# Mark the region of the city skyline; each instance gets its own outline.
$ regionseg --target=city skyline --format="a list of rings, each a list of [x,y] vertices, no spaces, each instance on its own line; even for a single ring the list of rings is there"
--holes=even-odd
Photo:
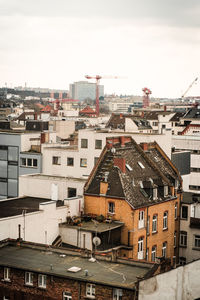
[[[84,75],[109,75],[123,77],[118,79],[102,79],[101,84],[105,85],[105,93],[127,94],[142,95],[142,88],[146,86],[151,89],[153,97],[181,97],[195,78],[199,76],[198,72],[200,64],[198,58],[200,49],[199,20],[200,5],[198,0],[193,0],[189,2],[185,0],[165,1],[151,0],[147,1],[143,0],[139,2],[134,0],[113,0],[100,2],[88,0],[65,1],[61,0],[55,2],[50,0],[34,1],[0,0],[0,30],[1,74],[0,86],[8,85],[17,86],[24,85],[26,81],[28,86],[36,86],[60,89],[68,89],[71,82],[86,80]],[[200,84],[198,80],[187,95],[200,96]]]

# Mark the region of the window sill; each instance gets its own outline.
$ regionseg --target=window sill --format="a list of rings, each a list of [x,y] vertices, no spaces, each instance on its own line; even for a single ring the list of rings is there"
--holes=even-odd
[[[167,231],[169,229],[167,228],[163,228],[163,231]]]
[[[38,289],[45,290],[46,290],[46,287],[38,286]]]
[[[33,284],[31,284],[25,283],[24,286],[27,287],[34,287]]]
[[[157,231],[153,231],[152,234],[157,234],[159,232]]]
[[[86,296],[85,295],[84,299],[95,299],[95,296],[88,296],[90,295]]]
[[[57,165],[60,166],[62,164],[51,164],[55,166]]]
[[[198,247],[193,247],[192,250],[200,251],[200,247],[196,248]]]
[[[22,168],[26,168],[37,169],[39,167],[33,166],[25,166],[21,165],[20,167]]]
[[[3,279],[0,281],[5,282],[11,282],[11,280],[9,279]]]
[[[180,248],[187,248],[187,245],[179,245]]]

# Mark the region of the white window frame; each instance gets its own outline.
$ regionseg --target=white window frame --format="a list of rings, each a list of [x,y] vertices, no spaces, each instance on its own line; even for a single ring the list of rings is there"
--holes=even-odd
[[[72,300],[72,294],[70,292],[64,291],[63,294],[63,300]]]
[[[187,247],[187,232],[183,231],[181,231],[180,234],[180,243],[179,241],[180,245],[181,246]]]
[[[108,213],[111,214],[115,214],[115,203],[113,202],[108,202]]]
[[[151,261],[154,262],[155,262],[156,258],[156,256],[157,246],[153,246],[152,248],[151,255]]]
[[[168,186],[166,185],[164,185],[164,197],[167,197],[168,195]]]
[[[153,188],[153,200],[156,200],[157,198],[157,188]]]
[[[162,257],[166,258],[167,254],[167,242],[164,242],[162,248]]]
[[[175,219],[177,219],[178,215],[178,203],[176,201],[175,206]]]
[[[122,289],[114,288],[113,291],[113,300],[122,300],[123,293]]]
[[[87,165],[87,158],[80,158],[80,167],[85,167],[86,169]]]
[[[20,164],[21,167],[36,168],[38,167],[38,159],[36,158],[32,158],[28,157],[30,158],[25,157],[21,157]],[[33,161],[37,161],[37,165],[35,166],[34,167]],[[28,160],[31,160],[31,165],[28,165]],[[25,160],[25,164],[22,163],[22,160]]]
[[[157,219],[158,219],[157,215],[153,215],[152,224],[152,233],[156,233],[157,231]]]
[[[148,216],[147,219],[147,235],[151,234],[150,233],[150,216]]]
[[[198,249],[200,249],[200,235],[195,234],[194,237],[194,247]],[[198,245],[196,245],[197,242]]]
[[[95,297],[95,285],[93,284],[87,283],[86,286],[86,297],[92,299],[96,298]]]
[[[6,267],[4,267],[4,281],[11,281],[10,276],[10,268]]]
[[[81,138],[81,148],[83,149],[87,149],[88,147],[88,139],[83,138],[82,140]],[[85,142],[85,146],[84,144]]]
[[[61,157],[59,156],[52,156],[52,165],[61,165]],[[58,162],[55,162],[55,158],[57,161]]]
[[[97,150],[102,149],[102,140],[96,139],[95,140],[95,149],[99,149]],[[98,142],[100,142],[100,147],[98,144],[97,146]]]
[[[178,232],[174,231],[174,247],[178,246],[177,245],[177,233]]]
[[[46,284],[47,276],[43,274],[38,274],[38,287],[42,288],[46,288]]]
[[[145,222],[144,221],[145,215],[145,211],[144,210],[140,210],[139,213],[138,228],[141,229],[139,228],[144,228]]]
[[[164,212],[163,217],[163,230],[166,230],[168,227],[168,212]]]
[[[25,285],[33,286],[33,273],[31,272],[25,272]]]
[[[143,249],[144,237],[140,237],[138,240],[138,259],[143,259],[144,257],[143,253]]]

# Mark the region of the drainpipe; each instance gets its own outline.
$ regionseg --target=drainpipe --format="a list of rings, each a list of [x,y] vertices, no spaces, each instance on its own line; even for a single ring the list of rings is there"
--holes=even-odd
[[[147,234],[148,220],[148,205],[147,207],[147,215],[146,228],[146,252],[145,257],[147,261]]]

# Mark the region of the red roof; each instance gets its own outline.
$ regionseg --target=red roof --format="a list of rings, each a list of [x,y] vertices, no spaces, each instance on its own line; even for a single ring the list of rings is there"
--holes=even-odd
[[[96,113],[92,108],[91,110],[90,106],[86,106],[83,110],[80,111],[80,113],[89,114],[96,114]]]
[[[48,112],[52,111],[53,108],[49,105],[45,106],[41,111],[42,112]]]

